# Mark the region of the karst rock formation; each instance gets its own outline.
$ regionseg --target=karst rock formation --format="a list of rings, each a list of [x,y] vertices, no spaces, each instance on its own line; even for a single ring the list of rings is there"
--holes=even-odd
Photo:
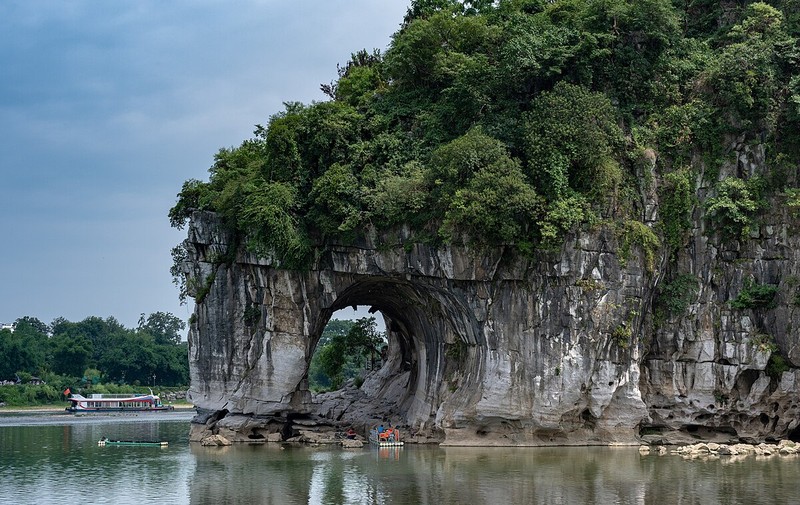
[[[359,242],[322,248],[309,270],[280,269],[272,259],[253,256],[227,233],[213,212],[194,212],[184,246],[189,256],[183,265],[196,305],[190,328],[191,399],[200,412],[193,426],[193,440],[216,432],[238,441],[290,438],[302,431],[346,425],[363,427],[383,419],[402,426],[412,441],[470,445],[525,445],[630,443],[698,437],[749,440],[793,438],[798,423],[799,346],[800,241],[796,232],[799,221],[777,197],[748,238],[725,239],[707,229],[701,206],[695,211],[693,235],[676,259],[679,269],[696,277],[697,287],[681,294],[688,301],[679,313],[657,310],[664,281],[665,251],[656,251],[653,258],[635,244],[625,251],[614,231],[601,225],[569,234],[560,250],[540,254],[536,259],[523,258],[501,248],[480,251],[456,246],[435,247],[412,242],[409,229],[381,234],[366,230]],[[360,387],[317,396],[308,391],[307,369],[322,331],[334,311],[353,305],[368,305],[385,317],[389,339],[388,354]],[[730,302],[751,286],[772,285],[775,299],[765,305],[741,308]],[[758,149],[731,146],[741,151],[728,170],[754,170],[761,161]],[[653,193],[648,195],[646,223],[653,224],[659,209]],[[776,371],[769,367],[777,354],[785,365]],[[698,196],[706,191],[698,180]]]

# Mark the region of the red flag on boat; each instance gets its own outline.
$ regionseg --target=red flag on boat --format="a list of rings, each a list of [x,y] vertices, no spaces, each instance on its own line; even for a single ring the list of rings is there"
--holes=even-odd
[[[68,389],[65,389],[63,393],[65,395],[63,396],[67,396],[70,395],[71,391],[70,388],[66,388]]]

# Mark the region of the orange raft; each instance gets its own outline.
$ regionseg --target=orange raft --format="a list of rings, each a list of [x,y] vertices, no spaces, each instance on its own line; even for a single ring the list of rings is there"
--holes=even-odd
[[[390,427],[386,428],[381,425],[378,426],[374,427],[370,430],[369,439],[371,443],[380,447],[386,447],[403,446],[404,444],[400,437],[399,429]]]

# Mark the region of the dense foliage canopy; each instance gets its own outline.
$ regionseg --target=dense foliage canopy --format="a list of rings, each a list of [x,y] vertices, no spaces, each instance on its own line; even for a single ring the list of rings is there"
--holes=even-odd
[[[800,0],[747,1],[671,0],[414,0],[386,53],[359,51],[338,70],[338,79],[321,87],[331,100],[312,104],[289,103],[239,146],[218,151],[207,182],[187,180],[170,215],[172,225],[182,227],[195,209],[217,211],[253,251],[271,255],[290,268],[303,268],[317,249],[333,241],[347,243],[371,227],[380,231],[404,224],[411,226],[416,241],[506,248],[528,256],[558,246],[565,231],[600,221],[651,246],[681,247],[686,235],[698,176],[715,187],[707,204],[709,218],[731,237],[746,235],[764,190],[778,192],[796,184],[800,146]],[[769,173],[740,175],[718,181],[716,175],[736,139],[766,145]],[[664,203],[656,233],[634,223],[643,220],[643,195],[657,186]]]

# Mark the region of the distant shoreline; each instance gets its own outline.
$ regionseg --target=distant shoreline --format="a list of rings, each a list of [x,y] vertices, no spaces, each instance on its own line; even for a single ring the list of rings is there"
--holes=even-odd
[[[0,409],[0,429],[12,427],[94,424],[112,424],[138,422],[184,422],[188,425],[197,413],[189,406],[177,408],[171,411],[140,411],[73,413],[54,407],[44,406],[40,408],[6,408]]]
[[[63,407],[55,406],[42,406],[20,407],[0,407],[0,414],[14,414],[18,415],[31,414],[33,415],[38,414],[50,414],[60,412],[66,412],[67,404]],[[175,411],[187,411],[194,410],[194,405],[188,404],[183,404],[181,405],[173,405]]]

